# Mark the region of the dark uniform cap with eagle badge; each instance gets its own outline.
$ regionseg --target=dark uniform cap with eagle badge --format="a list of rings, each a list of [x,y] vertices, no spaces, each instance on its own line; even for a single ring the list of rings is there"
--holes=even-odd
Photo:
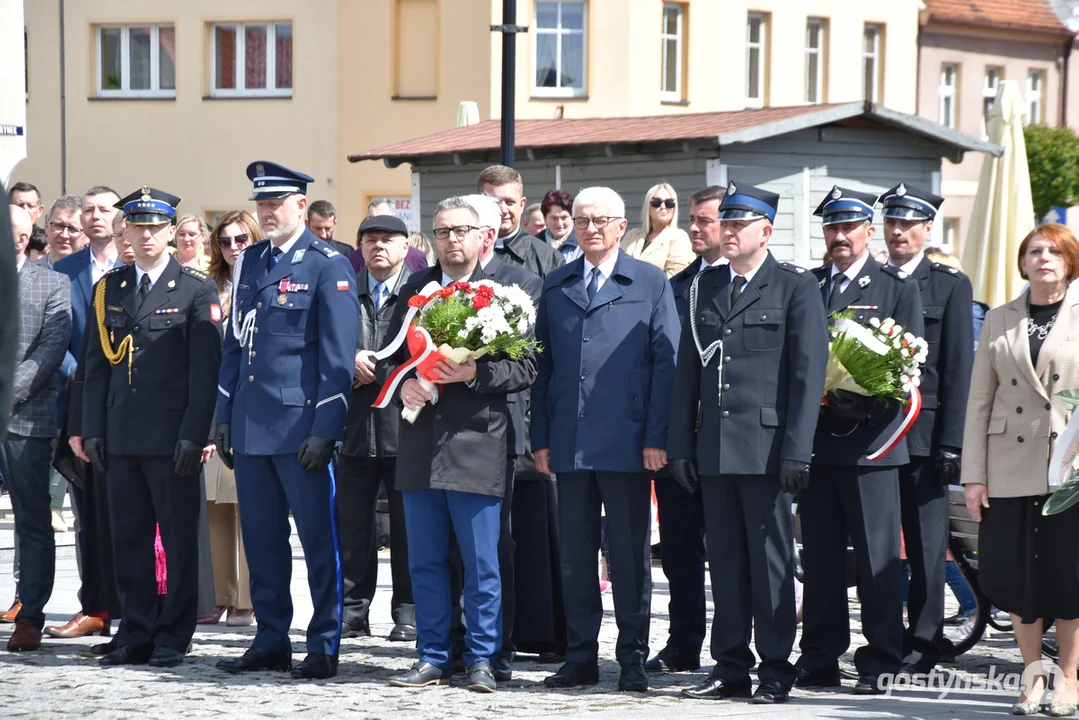
[[[123,211],[125,222],[131,225],[159,225],[175,222],[177,207],[181,201],[180,197],[171,194],[148,186],[144,186],[120,200],[113,206]]]
[[[872,221],[874,214],[875,195],[870,193],[862,193],[835,185],[816,209],[813,215],[822,217],[822,226],[848,222],[867,221]]]
[[[939,208],[944,201],[942,197],[905,183],[901,183],[882,194],[879,201],[883,206],[882,215],[886,218],[909,220],[920,222],[928,221],[934,219]]]
[[[731,180],[719,208],[718,220],[725,221],[767,219],[774,223],[780,195],[746,184],[737,183]]]
[[[253,182],[253,193],[249,199],[254,201],[279,199],[295,193],[306,195],[308,183],[315,182],[314,178],[303,173],[291,170],[281,165],[267,161],[258,161],[250,163],[247,169],[247,178]]]

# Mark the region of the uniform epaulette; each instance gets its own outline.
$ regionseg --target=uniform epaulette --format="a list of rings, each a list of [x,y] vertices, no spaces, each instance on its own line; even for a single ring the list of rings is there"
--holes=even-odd
[[[209,278],[209,275],[201,270],[185,266],[181,270],[186,273],[195,277],[200,280],[205,280]]]
[[[956,268],[940,263],[935,262],[931,264],[931,269],[936,271],[943,272],[953,275],[957,275],[960,271]]]
[[[104,274],[108,275],[115,274],[124,271],[129,267],[126,265],[120,265],[109,270]]]
[[[330,246],[324,243],[317,241],[312,241],[311,247],[323,253],[326,257],[331,258],[340,254]]]
[[[257,248],[261,249],[265,244],[269,243],[269,240],[263,240],[253,243],[244,248],[244,252],[245,254]]]
[[[779,267],[793,273],[800,274],[804,274],[806,271],[806,269],[800,266],[787,262],[779,262]]]
[[[911,276],[901,269],[890,265],[882,265],[880,270],[902,281],[905,281]]]

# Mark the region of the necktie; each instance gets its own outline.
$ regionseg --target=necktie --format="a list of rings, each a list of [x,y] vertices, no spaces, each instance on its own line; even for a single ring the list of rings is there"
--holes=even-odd
[[[137,306],[141,307],[149,294],[151,286],[151,280],[148,273],[144,273],[141,280],[137,293]]]
[[[271,270],[277,263],[281,256],[283,251],[278,247],[272,248],[269,264]]]
[[[376,283],[375,290],[375,300],[376,312],[380,311],[384,301],[384,295],[386,288],[385,283],[380,281]]]
[[[829,299],[828,308],[828,312],[833,312],[839,308],[841,304],[840,298],[842,285],[847,277],[841,272],[833,276],[833,285]]]
[[[731,306],[733,307],[742,293],[742,290],[747,281],[745,277],[738,275],[732,281],[733,288],[731,294]]]
[[[594,267],[591,272],[591,277],[587,289],[587,294],[589,302],[591,303],[598,291],[599,287],[600,269]]]

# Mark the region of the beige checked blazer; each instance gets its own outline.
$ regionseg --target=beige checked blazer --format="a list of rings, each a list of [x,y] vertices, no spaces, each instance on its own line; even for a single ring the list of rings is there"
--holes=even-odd
[[[645,246],[646,233],[642,227],[626,232],[621,242],[622,249],[630,256],[653,265],[664,271],[668,278],[673,277],[697,258],[692,250],[690,238],[684,230],[668,226],[656,236],[652,242]]]
[[[1047,479],[1048,463],[1056,440],[1063,432],[1073,407],[1053,397],[1059,391],[1079,388],[1079,290],[1071,286],[1063,302],[1057,320],[1041,346],[1036,366],[1031,363],[1028,332],[1027,291],[1018,298],[987,313],[974,361],[965,424],[961,483],[987,483],[989,497],[1016,497],[1040,495],[1050,492]]]

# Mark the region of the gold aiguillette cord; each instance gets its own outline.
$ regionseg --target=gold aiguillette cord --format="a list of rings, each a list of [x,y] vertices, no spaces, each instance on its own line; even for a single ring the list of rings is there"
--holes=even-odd
[[[130,334],[123,338],[117,349],[113,351],[109,335],[104,323],[105,305],[105,278],[97,284],[94,301],[94,307],[97,318],[97,323],[102,350],[109,363],[114,366],[118,364],[127,356],[129,386],[132,382],[133,348],[133,339]]]

